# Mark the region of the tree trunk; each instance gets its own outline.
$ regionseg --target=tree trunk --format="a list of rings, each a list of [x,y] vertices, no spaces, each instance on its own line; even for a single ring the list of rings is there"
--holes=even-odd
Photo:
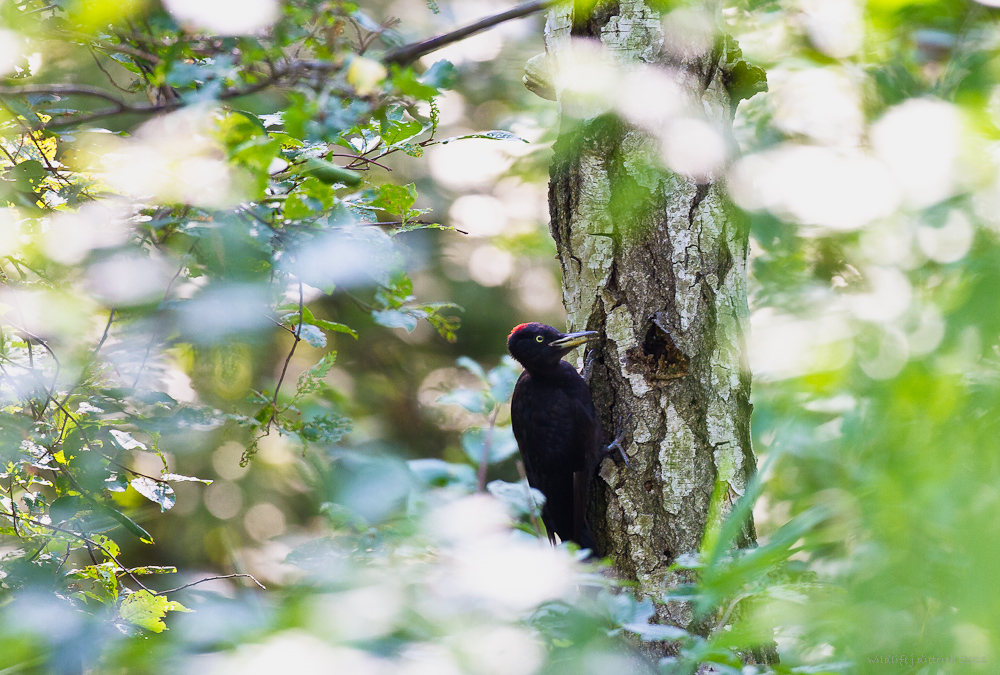
[[[659,154],[653,137],[609,114],[570,118],[569,103],[555,86],[563,120],[550,173],[550,229],[559,250],[569,330],[598,330],[605,336],[593,365],[591,388],[608,438],[629,413],[625,448],[634,470],[606,458],[592,489],[591,522],[601,551],[612,558],[620,577],[637,581],[641,592],[654,598],[678,581],[667,570],[680,554],[697,552],[708,525],[725,517],[757,467],[750,440],[750,375],[746,359],[748,225],[729,203],[719,180],[700,182],[663,169],[651,173],[641,158]],[[573,17],[572,2],[552,9],[545,28],[549,64],[565,58],[571,36],[595,38],[619,61],[671,65],[690,95],[702,103],[706,119],[728,139],[736,102],[727,88],[731,75],[732,43],[720,38],[704,53],[682,61],[664,54],[661,17],[640,0],[600,3],[587,18]],[[692,623],[689,610],[659,606],[658,620],[685,627]],[[755,544],[753,522],[747,522],[739,546]]]

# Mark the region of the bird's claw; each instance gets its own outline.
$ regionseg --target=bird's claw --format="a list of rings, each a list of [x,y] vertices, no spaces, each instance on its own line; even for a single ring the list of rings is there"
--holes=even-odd
[[[622,443],[626,435],[625,425],[631,417],[631,412],[625,418],[619,422],[618,428],[619,430],[612,442],[605,447],[605,455],[610,454],[614,449],[618,451],[624,463],[628,469],[632,470],[633,468],[629,461]]]
[[[596,348],[590,350],[585,357],[584,365],[580,373],[582,378],[589,383],[592,373],[594,364],[596,360],[598,351]]]

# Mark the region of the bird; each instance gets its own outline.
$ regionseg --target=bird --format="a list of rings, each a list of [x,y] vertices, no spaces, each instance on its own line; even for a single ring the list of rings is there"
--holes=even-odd
[[[516,383],[511,398],[511,422],[529,485],[543,493],[546,499],[542,509],[542,518],[550,540],[573,541],[582,548],[595,549],[595,543],[586,522],[589,483],[605,451],[603,435],[587,381],[563,357],[576,347],[597,338],[599,334],[594,331],[563,333],[548,325],[534,322],[516,325],[508,336],[508,352],[524,368]]]

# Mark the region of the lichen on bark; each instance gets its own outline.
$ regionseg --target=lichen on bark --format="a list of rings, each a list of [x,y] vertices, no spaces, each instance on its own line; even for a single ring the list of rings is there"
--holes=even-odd
[[[590,516],[600,548],[613,559],[618,575],[638,581],[640,592],[655,598],[678,580],[668,569],[680,554],[697,552],[710,517],[723,518],[743,493],[756,464],[750,444],[750,377],[745,355],[747,317],[747,223],[730,205],[718,178],[699,181],[661,168],[658,140],[590,101],[581,102],[555,78],[552,84],[563,118],[550,172],[550,227],[559,252],[569,330],[598,330],[603,335],[590,383],[604,428],[610,433],[631,412],[626,448],[633,470],[606,458],[595,481]],[[551,9],[546,26],[547,65],[557,72],[569,63],[573,38],[597,39],[617,63],[667,64],[702,108],[706,119],[727,138],[738,99],[727,87],[736,53],[733,42],[719,37],[705,52],[679,62],[664,51],[661,17],[641,0],[600,1],[588,17],[574,16],[571,2]],[[659,606],[658,618],[684,627],[692,621],[687,608]],[[740,547],[756,541],[752,522],[746,523]],[[713,493],[723,503],[711,505]]]

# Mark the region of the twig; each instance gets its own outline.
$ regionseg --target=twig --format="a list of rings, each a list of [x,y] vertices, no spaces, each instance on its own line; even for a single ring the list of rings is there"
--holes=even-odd
[[[46,95],[51,94],[71,96],[72,95],[98,98],[107,101],[124,110],[133,111],[140,111],[147,106],[129,103],[99,87],[82,84],[69,84],[53,83],[51,84],[25,85],[11,87],[7,86],[0,86],[0,95],[7,96]]]
[[[259,588],[266,590],[266,587],[252,575],[248,573],[236,573],[209,577],[171,589],[153,593],[156,595],[162,595],[175,592],[206,582],[223,579],[238,578],[248,578],[254,582]]]
[[[93,48],[90,48],[89,51],[97,67],[106,77],[112,86],[124,93],[132,94],[134,92],[118,84],[108,70],[104,68],[97,56],[97,55]]]
[[[268,421],[268,428],[276,420],[278,412],[277,403],[280,390],[287,372],[288,367],[298,345],[301,340],[301,329],[304,321],[303,300],[303,285],[300,279],[298,283],[299,299],[298,311],[299,313],[299,320],[298,325],[293,335],[294,339],[293,344],[284,362],[282,370],[273,395],[271,406],[272,408],[271,415]]]
[[[712,633],[715,634],[719,632],[727,623],[731,614],[738,604],[740,602],[752,596],[752,593],[743,593],[734,598],[720,619]]]
[[[467,26],[436,37],[402,46],[387,53],[383,59],[388,64],[408,65],[425,55],[507,21],[530,15],[540,11],[554,4],[556,0],[534,0],[505,11],[483,19]]]
[[[175,110],[183,106],[183,102],[178,100],[161,103],[141,104],[128,102],[101,88],[87,85],[67,84],[55,83],[42,85],[0,86],[0,96],[16,96],[38,94],[76,95],[97,98],[110,102],[113,106],[82,115],[53,118],[46,122],[29,126],[33,130],[37,130],[75,125],[125,113],[146,115]],[[285,68],[274,71],[271,75],[252,85],[242,88],[229,88],[218,94],[218,100],[226,100],[251,95],[286,80],[293,81],[308,71],[326,72],[339,68],[335,63],[319,61],[298,61]]]
[[[367,222],[357,223],[361,226],[397,226],[402,225],[417,224],[429,226],[440,226],[441,229],[449,229],[456,232],[467,235],[468,232],[452,226],[445,226],[441,223],[422,220],[410,220],[408,221],[387,221]]]
[[[8,494],[11,501],[11,508],[14,532],[16,536],[20,537],[17,514],[17,506],[15,501],[13,487],[14,489],[14,475],[12,471],[8,489]]]
[[[392,169],[372,159],[360,155],[342,154],[335,153],[330,155],[332,157],[339,157],[348,158],[353,161],[344,168],[356,168],[352,165],[359,160],[370,164],[373,164],[390,172],[392,171]]]
[[[3,153],[15,167],[18,163],[15,156],[10,153],[3,145],[0,141],[0,149]]]
[[[25,11],[20,15],[23,17],[32,14],[53,9],[54,9],[58,6],[54,4],[50,4],[30,10]]]
[[[144,51],[123,43],[117,44],[96,40],[93,35],[71,31],[58,31],[58,34],[85,42],[104,50],[116,52],[143,59],[155,65],[159,64],[161,60],[157,55]]]
[[[295,334],[295,329],[289,327],[283,324],[279,321],[275,319],[271,316],[262,311],[258,310],[258,314],[274,324],[283,330],[290,333],[294,336]]]
[[[375,40],[382,36],[386,31],[394,27],[399,23],[399,19],[391,19],[381,24],[380,23],[378,30],[369,32],[369,34],[360,42],[359,46],[358,55],[363,55]]]
[[[60,572],[65,565],[71,553],[71,546],[69,542],[67,542],[65,554],[56,569],[55,576],[55,581],[58,581]]]
[[[115,308],[111,308],[108,319],[101,338],[91,353],[90,359],[91,363],[94,360],[108,338],[111,327],[113,324],[116,311]],[[78,380],[69,390],[63,398],[61,404],[65,405],[69,399],[82,382],[85,376],[83,372]]]
[[[40,417],[47,407],[49,399],[55,400],[53,397],[61,369],[61,364],[58,358],[46,341],[22,327],[14,327],[22,333],[28,348],[29,362],[29,367],[28,369],[32,376],[45,393],[47,400],[40,410],[35,411],[36,417]],[[35,372],[34,357],[31,347],[32,341],[36,342],[45,348],[54,361],[56,366],[51,385],[47,386],[39,374]],[[19,299],[17,298],[18,312],[23,322],[23,313],[21,312]]]

